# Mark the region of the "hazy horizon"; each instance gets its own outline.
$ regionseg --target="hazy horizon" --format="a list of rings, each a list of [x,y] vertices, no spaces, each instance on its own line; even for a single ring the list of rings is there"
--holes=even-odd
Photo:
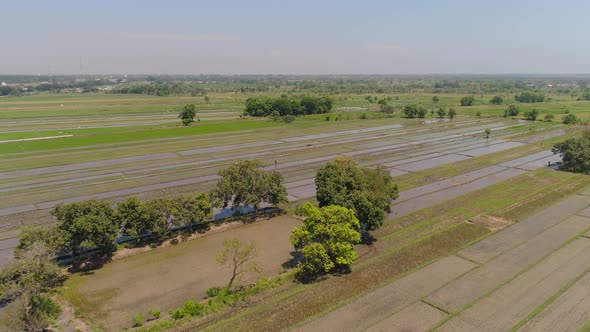
[[[5,32],[1,38],[0,74],[8,75],[87,74],[167,74],[196,75],[200,74],[247,75],[279,74],[290,75],[506,75],[529,74],[566,75],[590,73],[590,48],[585,37],[590,25],[585,15],[590,9],[590,3],[583,1],[498,1],[483,3],[463,0],[398,2],[394,1],[371,1],[363,3],[340,1],[281,3],[266,1],[237,2],[233,1],[204,2],[198,1],[132,1],[120,2],[106,0],[99,3],[81,3],[73,1],[6,3],[0,15],[0,21]]]

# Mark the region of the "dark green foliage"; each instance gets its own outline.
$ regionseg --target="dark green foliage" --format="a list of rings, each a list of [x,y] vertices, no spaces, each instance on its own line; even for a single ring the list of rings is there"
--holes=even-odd
[[[441,108],[438,109],[437,112],[438,117],[442,119],[443,118],[445,117],[446,113],[447,113],[445,109],[441,107]]]
[[[245,114],[256,117],[269,116],[275,111],[281,116],[291,115],[294,116],[329,113],[333,106],[333,99],[330,97],[317,97],[305,95],[299,96],[290,96],[284,95],[278,98],[263,96],[249,97],[246,101]]]
[[[544,121],[547,122],[552,122],[555,117],[553,114],[547,114],[546,116],[545,114]]]
[[[452,119],[457,115],[456,109],[451,107],[451,109],[450,107],[447,113],[449,118]]]
[[[342,271],[348,269],[357,257],[353,245],[360,243],[361,236],[359,232],[360,224],[353,210],[341,206],[333,205],[323,207],[319,209],[307,202],[300,211],[306,218],[301,226],[293,229],[290,241],[296,250],[301,250],[303,258],[298,264],[298,278],[303,280],[310,279],[334,271]]]
[[[502,97],[498,95],[494,96],[490,101],[491,104],[497,105],[501,105],[503,102],[504,101]]]
[[[527,120],[530,120],[535,121],[537,118],[539,114],[539,111],[536,109],[531,109],[533,110],[526,111],[525,110],[524,115]]]
[[[570,138],[563,142],[554,145],[552,149],[553,153],[562,155],[562,164],[561,169],[572,172],[590,174],[590,132],[588,131],[578,138]]]
[[[516,105],[512,104],[505,109],[504,113],[504,117],[513,116],[518,116],[519,112],[520,112],[518,107]]]
[[[519,94],[520,95],[515,95],[515,100],[524,103],[532,103],[543,102],[545,99],[545,95],[541,93],[537,93],[528,91],[526,91]]]
[[[220,178],[215,189],[212,191],[211,196],[216,207],[221,207],[226,208],[231,202],[233,210],[242,206],[251,206],[258,210],[261,203],[268,203],[275,207],[282,203],[287,203],[287,194],[282,175],[276,171],[268,172],[261,169],[261,165],[258,161],[246,160],[235,162],[229,167],[219,172]]]
[[[182,195],[177,198],[179,204],[178,209],[179,213],[176,217],[179,221],[181,225],[196,225],[208,223],[213,216],[213,209],[210,200],[209,195],[204,193],[198,193],[196,194],[188,194]]]
[[[188,104],[183,107],[178,116],[182,121],[183,125],[187,126],[194,122],[194,118],[196,117],[197,111],[196,105],[192,104]]]
[[[152,218],[153,216],[143,203],[136,197],[131,197],[118,203],[117,210],[117,217],[123,229],[123,235],[131,237],[136,237],[145,234],[151,233],[153,230],[153,222]]]
[[[114,250],[113,241],[117,238],[119,230],[119,224],[114,211],[108,203],[97,200],[88,200],[65,205],[61,204],[57,205],[51,212],[54,217],[60,222],[58,229],[60,241],[60,249],[67,252],[71,252],[75,256],[79,255],[83,248],[91,249],[95,248],[106,251]]]
[[[433,96],[432,99],[433,102],[435,103],[439,102],[439,97],[437,96]]]
[[[385,212],[389,211],[391,202],[398,196],[397,186],[392,181],[387,169],[380,167],[374,169],[361,167],[351,159],[340,158],[328,163],[319,169],[315,179],[317,192],[316,196],[320,207],[332,205],[337,205],[353,209],[363,228],[369,230],[376,229],[382,225]]]
[[[475,102],[475,98],[472,96],[465,96],[460,99],[460,105],[463,106],[473,106],[474,102]]]
[[[425,118],[427,114],[427,110],[424,107],[420,106],[420,108],[419,106],[416,114],[418,118]]]
[[[416,105],[405,105],[403,108],[403,112],[406,118],[416,118],[418,115],[418,106]]]
[[[578,117],[576,115],[572,114],[568,114],[562,118],[562,123],[565,124],[577,124],[579,121]]]

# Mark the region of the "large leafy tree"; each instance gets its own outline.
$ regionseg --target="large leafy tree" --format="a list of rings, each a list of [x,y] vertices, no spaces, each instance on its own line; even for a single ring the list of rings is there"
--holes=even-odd
[[[57,205],[52,211],[52,215],[55,216],[60,223],[58,227],[59,236],[60,250],[69,251],[75,256],[79,255],[83,248],[94,248],[108,250],[113,250],[113,241],[117,238],[119,230],[119,224],[114,211],[108,203],[97,200],[89,200],[65,205],[61,204]]]
[[[349,269],[350,265],[356,260],[357,256],[352,245],[359,243],[362,235],[359,233],[360,225],[354,211],[341,206],[333,205],[317,208],[308,202],[299,210],[306,218],[301,226],[293,229],[290,241],[296,250],[301,250],[303,258],[298,264],[298,276],[303,279],[312,278],[332,271]]]
[[[385,212],[389,212],[391,201],[398,197],[398,190],[391,178],[388,171],[384,167],[370,168],[360,167],[355,161],[349,158],[340,158],[328,163],[319,169],[315,179],[317,192],[316,196],[320,207],[332,205],[340,205],[354,210],[361,224],[363,229],[371,230],[376,229],[382,225]]]
[[[580,138],[570,138],[563,142],[555,144],[552,149],[553,153],[562,155],[562,169],[573,172],[580,173],[590,174],[590,131],[586,131]]]
[[[198,193],[196,194],[189,194],[183,195],[177,198],[179,201],[179,217],[182,224],[193,225],[203,224],[209,222],[213,216],[213,209],[211,204],[209,195],[204,193]]]
[[[282,175],[275,171],[269,172],[262,170],[260,162],[249,160],[243,160],[235,163],[223,170],[219,172],[220,178],[215,189],[210,193],[214,202],[214,206],[226,208],[231,202],[233,210],[242,206],[251,206],[258,210],[262,203],[268,203],[276,207],[280,204],[287,202],[287,194]]]

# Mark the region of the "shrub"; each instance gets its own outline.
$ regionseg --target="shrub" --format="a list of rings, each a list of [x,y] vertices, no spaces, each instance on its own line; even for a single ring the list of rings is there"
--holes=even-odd
[[[134,323],[135,324],[133,325],[138,327],[143,325],[144,323],[144,318],[142,314],[141,313],[137,313],[133,318]]]
[[[565,124],[575,124],[579,122],[579,120],[577,116],[573,114],[568,114],[562,118],[562,123]]]
[[[547,122],[552,122],[552,120],[556,117],[552,114],[547,114],[546,116],[545,114],[544,121]]]
[[[329,115],[325,117],[325,121],[330,121],[330,117],[331,118]]]
[[[366,113],[364,112],[360,115],[359,119],[368,119],[368,117]]]
[[[194,120],[190,119],[182,119],[182,123],[184,126],[188,126],[194,122]]]
[[[466,97],[462,97],[460,101],[461,106],[472,106],[474,104],[475,100],[476,99],[472,96],[464,96]]]
[[[207,297],[209,297],[209,298],[217,296],[221,290],[221,288],[219,287],[211,287],[206,290]]]
[[[479,117],[477,118],[481,117],[481,112],[479,111],[476,112],[476,117]]]
[[[509,105],[507,109],[504,112],[504,117],[513,116],[518,116],[519,112],[519,110],[517,106],[515,105]]]
[[[291,115],[285,115],[283,118],[283,122],[286,123],[291,123],[295,121],[295,116]]]
[[[153,319],[157,319],[159,318],[161,314],[160,310],[156,310],[152,309],[150,311],[149,309],[149,314]]]

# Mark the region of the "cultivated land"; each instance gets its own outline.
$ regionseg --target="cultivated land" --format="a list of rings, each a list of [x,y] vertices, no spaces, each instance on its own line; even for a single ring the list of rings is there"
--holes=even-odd
[[[294,284],[289,281],[249,300],[248,309],[228,308],[218,314],[189,322],[181,329],[207,328],[213,330],[272,330],[294,328],[305,330],[390,330],[467,329],[578,329],[589,319],[582,295],[590,262],[584,233],[590,229],[590,177],[555,171],[545,166],[560,160],[549,151],[553,143],[580,132],[575,128],[555,123],[521,121],[497,116],[506,108],[480,104],[458,109],[459,117],[453,120],[385,118],[359,120],[360,111],[339,111],[342,121],[325,121],[324,115],[303,117],[290,124],[254,119],[237,119],[245,97],[228,94],[212,95],[213,104],[205,104],[201,97],[166,97],[99,95],[0,98],[0,266],[10,262],[20,226],[51,224],[50,210],[54,205],[98,197],[113,203],[132,194],[147,199],[210,189],[215,184],[219,170],[240,159],[257,159],[284,175],[292,207],[315,196],[314,174],[321,165],[340,156],[350,156],[365,166],[380,165],[387,167],[402,191],[383,227],[373,233],[377,241],[371,246],[357,246],[360,258],[353,266],[354,272],[309,285]],[[264,275],[276,276],[291,259],[290,230],[300,222],[288,215],[245,225],[233,225],[192,240],[119,259],[90,274],[74,274],[64,286],[63,295],[78,308],[80,314],[108,331],[129,327],[134,313],[156,308],[165,312],[189,299],[203,299],[206,288],[225,284],[224,272],[213,259],[225,238],[253,239],[261,249]],[[201,122],[187,128],[179,126],[176,114],[167,110],[191,102],[199,104]],[[541,112],[560,114],[566,106],[584,116],[582,103],[557,99],[540,105]],[[336,102],[338,107],[370,107],[360,95]],[[400,102],[429,102],[430,94],[400,95]],[[456,103],[460,96],[441,96],[441,103]],[[491,139],[484,139],[484,129],[492,129]],[[472,116],[477,110],[485,114],[480,118]],[[568,322],[556,318],[568,314]]]

